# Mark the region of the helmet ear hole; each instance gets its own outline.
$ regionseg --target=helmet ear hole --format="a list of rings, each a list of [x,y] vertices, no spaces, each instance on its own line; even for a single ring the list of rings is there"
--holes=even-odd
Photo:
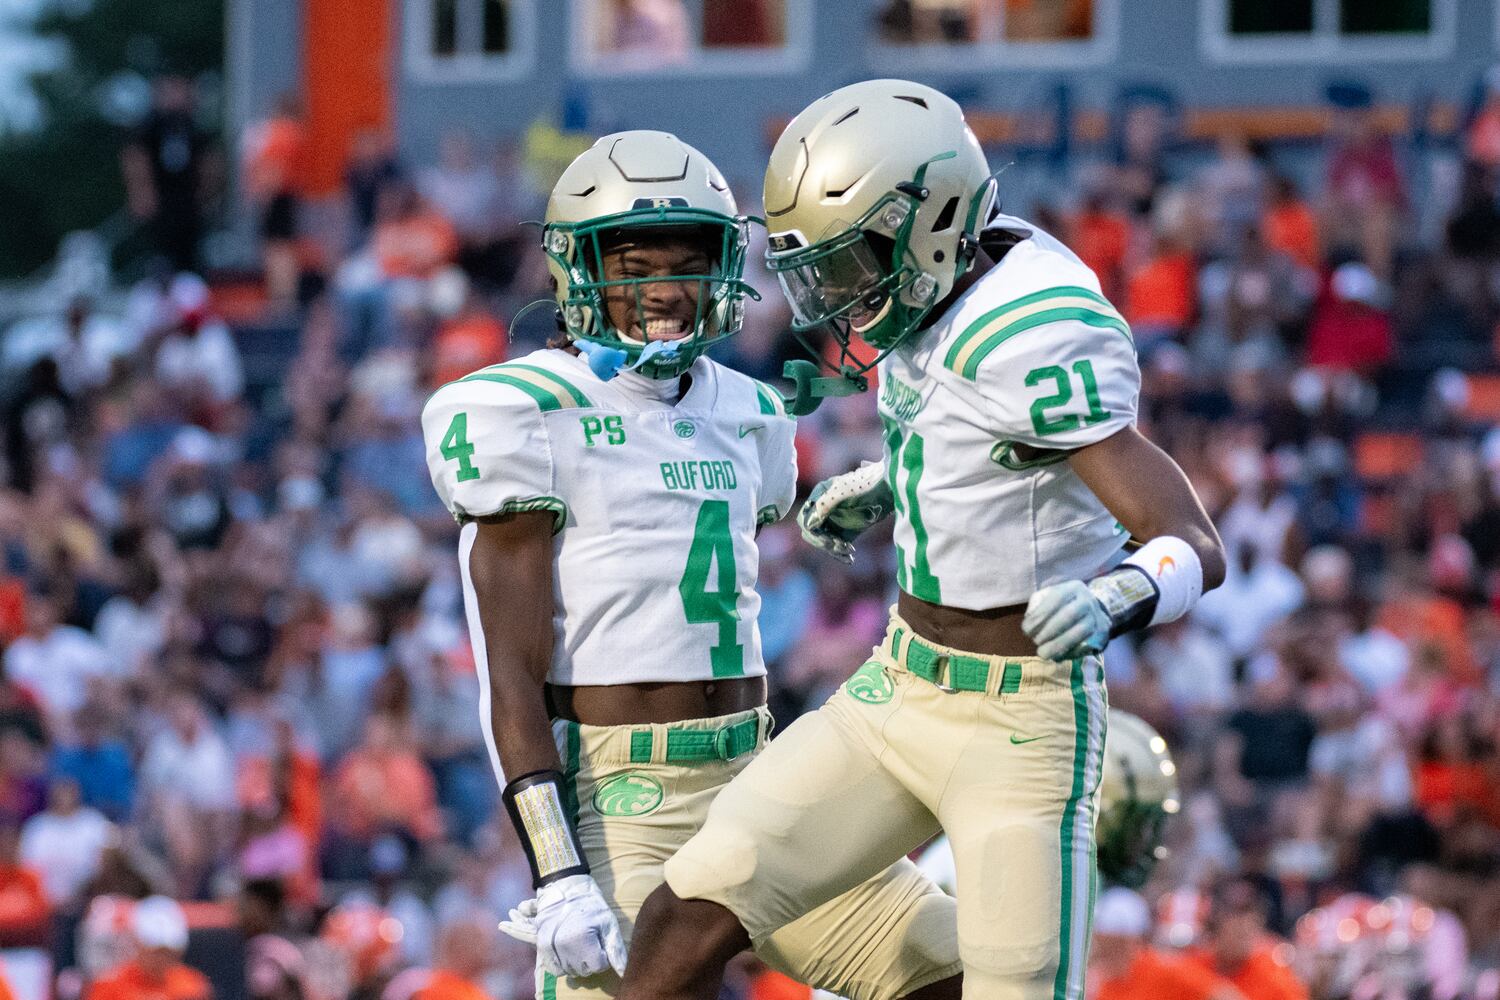
[[[933,223],[931,231],[935,233],[944,231],[950,228],[953,224],[959,204],[958,196],[953,196],[946,202]]]

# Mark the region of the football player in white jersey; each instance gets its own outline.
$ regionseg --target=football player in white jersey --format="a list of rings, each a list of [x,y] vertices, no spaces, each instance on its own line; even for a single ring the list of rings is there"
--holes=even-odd
[[[622,997],[633,1000],[709,997],[723,963],[742,944],[800,915],[944,830],[954,848],[965,995],[993,1000],[1076,1000],[1081,997],[1095,882],[1095,813],[1107,715],[1100,652],[1113,635],[1179,617],[1223,577],[1224,561],[1218,536],[1181,469],[1135,429],[1139,378],[1131,332],[1086,266],[1057,239],[995,210],[995,185],[981,150],[955,102],[925,85],[883,79],[855,84],[821,98],[791,121],[773,149],[765,184],[769,261],[803,331],[827,325],[845,348],[856,335],[880,351],[878,404],[886,435],[885,461],[821,483],[798,517],[810,542],[846,559],[860,530],[894,514],[899,597],[885,641],[827,704],[798,720],[715,801],[704,828],[665,866],[666,883],[641,910]]]
[[[703,155],[666,132],[634,131],[606,136],[569,166],[551,194],[543,238],[556,288],[561,338],[557,346],[475,372],[437,391],[422,417],[432,481],[462,526],[460,552],[466,610],[483,693],[481,719],[505,803],[533,869],[537,897],[518,906],[502,929],[537,946],[540,998],[613,996],[637,909],[662,879],[662,864],[700,827],[712,799],[764,747],[770,726],[758,625],[756,529],[789,513],[795,491],[794,425],[776,391],[703,356],[708,345],[737,331],[749,287],[741,280],[748,229],[720,173]],[[904,858],[849,886],[849,891],[754,943],[761,959],[797,979],[852,998],[959,997],[955,907]]]

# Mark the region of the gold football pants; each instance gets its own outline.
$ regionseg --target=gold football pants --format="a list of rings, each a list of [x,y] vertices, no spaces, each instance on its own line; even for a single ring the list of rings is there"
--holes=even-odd
[[[1107,714],[1102,666],[1096,657],[1057,663],[1038,658],[982,656],[924,642],[894,615],[886,638],[867,663],[820,709],[797,720],[714,800],[703,828],[666,864],[666,880],[678,896],[716,901],[733,912],[756,941],[874,875],[943,829],[952,842],[957,872],[958,934],[967,996],[989,1000],[1075,1000],[1081,996],[1096,883],[1093,830]]]
[[[643,900],[663,882],[663,865],[703,824],[713,801],[764,747],[771,723],[765,708],[728,716],[662,725],[598,727],[554,721],[554,733],[565,768],[567,805],[574,809],[584,852],[603,894],[615,912],[627,944]],[[766,964],[800,981],[854,1000],[891,1000],[959,972],[955,902],[899,856],[821,902],[756,938],[755,951]],[[614,997],[620,981],[612,972],[589,978],[555,977],[539,972],[538,995],[542,999]]]

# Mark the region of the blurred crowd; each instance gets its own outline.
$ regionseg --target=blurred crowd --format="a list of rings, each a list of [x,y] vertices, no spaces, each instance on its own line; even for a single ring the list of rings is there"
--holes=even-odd
[[[516,153],[459,133],[445,137],[430,164],[405,160],[375,131],[356,138],[339,193],[312,198],[298,179],[306,129],[296,100],[286,99],[238,143],[238,187],[256,224],[264,281],[253,305],[201,277],[199,172],[218,147],[177,112],[185,98],[172,84],[123,159],[133,211],[156,232],[160,262],[123,297],[81,296],[10,326],[0,346],[4,457],[0,545],[0,948],[40,948],[73,996],[154,948],[177,954],[203,903],[231,907],[245,938],[248,995],[282,1000],[533,995],[531,952],[494,932],[495,920],[529,892],[527,865],[504,818],[477,720],[478,686],[462,616],[453,524],[429,486],[417,416],[427,393],[448,379],[538,347],[554,328],[546,312],[518,323],[516,307],[548,294],[535,230],[546,185]],[[1219,526],[1231,556],[1230,579],[1187,619],[1109,647],[1111,700],[1151,722],[1171,742],[1183,786],[1182,811],[1167,828],[1172,853],[1140,895],[1101,902],[1096,995],[1145,998],[1130,962],[1199,962],[1205,998],[1495,997],[1500,949],[1500,386],[1492,375],[1500,307],[1500,95],[1462,135],[1447,188],[1412,189],[1430,165],[1378,127],[1366,96],[1343,94],[1323,146],[1289,151],[1227,135],[1212,149],[1182,147],[1151,108],[1129,115],[1115,155],[1082,159],[1016,211],[1062,236],[1095,270],[1134,328],[1143,375],[1142,428],[1182,463]],[[894,582],[888,525],[862,539],[852,568],[818,557],[786,522],[761,533],[762,638],[781,724],[821,703],[879,641]],[[798,432],[803,488],[881,454],[874,394],[828,401]],[[755,265],[764,298],[719,359],[773,382],[796,348],[778,292]],[[732,995],[797,996],[746,968]],[[1251,953],[1280,972],[1235,977]],[[722,164],[731,177],[755,177],[758,164]],[[1358,951],[1358,976],[1328,970]],[[120,949],[85,946],[115,933]]]

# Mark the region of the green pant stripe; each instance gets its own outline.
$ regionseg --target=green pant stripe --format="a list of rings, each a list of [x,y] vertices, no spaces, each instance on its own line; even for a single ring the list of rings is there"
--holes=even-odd
[[[1072,784],[1060,826],[1061,882],[1059,942],[1060,953],[1053,991],[1054,1000],[1072,1000],[1070,993],[1071,965],[1073,957],[1074,885],[1075,873],[1074,869],[1075,823],[1078,803],[1085,791],[1085,773],[1088,756],[1090,725],[1087,696],[1084,689],[1082,660],[1074,659],[1071,665],[1070,682],[1074,706],[1075,740]]]
[[[539,993],[539,1000],[556,1000],[557,992],[557,977],[553,974],[549,972],[542,972],[541,989]]]
[[[1054,322],[1075,320],[1092,326],[1116,330],[1130,340],[1131,336],[1128,324],[1116,314],[1075,307],[1044,310],[1023,318],[988,335],[967,359],[958,373],[971,380],[977,378],[979,367],[986,357],[1007,340],[1025,331]]]
[[[485,371],[468,376],[460,381],[488,381],[509,386],[518,389],[532,398],[544,412],[562,409],[565,405],[558,396],[531,383],[515,377],[505,375],[499,372]]]
[[[579,801],[577,780],[581,764],[581,731],[577,723],[569,721],[566,725],[566,753],[563,788],[564,804],[570,821],[576,826],[579,814]]]
[[[500,373],[509,370],[521,370],[529,372],[560,386],[569,392],[574,397],[575,405],[582,407],[589,407],[593,405],[585,394],[581,391],[570,381],[556,373],[542,367],[516,362],[512,362],[502,365],[499,369]]]

